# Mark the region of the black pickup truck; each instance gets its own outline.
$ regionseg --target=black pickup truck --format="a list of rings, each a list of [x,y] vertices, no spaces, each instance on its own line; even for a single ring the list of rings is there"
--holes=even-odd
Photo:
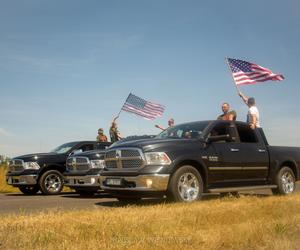
[[[112,144],[109,142],[103,142],[98,144],[98,148],[97,149],[69,156],[66,162],[66,169],[63,174],[64,178],[64,185],[74,190],[81,195],[92,195],[100,190],[99,181],[100,173],[104,167],[105,163],[104,162],[105,149],[109,147]]]
[[[9,163],[9,167],[6,176],[7,184],[17,187],[25,194],[36,194],[39,190],[44,194],[48,195],[60,193],[63,187],[63,177],[62,173],[66,170],[66,160],[68,156],[82,152],[92,150],[98,147],[98,143],[94,141],[78,141],[66,143],[56,148],[49,153],[39,153],[20,156],[13,158]]]
[[[105,165],[104,161],[105,149],[109,147],[112,143],[108,142],[107,143],[103,143],[95,150],[85,152],[68,157],[66,164],[66,171],[63,173],[65,186],[67,186],[74,190],[81,195],[92,195],[98,191],[101,191],[99,184],[100,174]],[[153,138],[153,135],[136,135],[132,136],[129,136],[121,140],[114,143],[113,146],[115,146],[122,143],[139,139]]]
[[[262,129],[251,129],[248,124],[241,122],[215,121],[201,121],[182,124],[168,128],[155,138],[151,139],[132,141],[121,143],[108,149],[105,155],[105,167],[101,174],[100,183],[102,189],[113,194],[120,200],[133,199],[156,195],[168,196],[171,200],[189,202],[199,200],[204,192],[225,193],[238,191],[270,188],[274,194],[288,194],[294,192],[296,185],[296,181],[300,179],[300,148],[290,147],[269,146]]]

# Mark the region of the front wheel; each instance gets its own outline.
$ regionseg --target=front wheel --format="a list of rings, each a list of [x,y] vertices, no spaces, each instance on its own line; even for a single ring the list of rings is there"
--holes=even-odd
[[[59,171],[55,170],[48,170],[50,171],[46,171],[41,177],[39,181],[40,188],[43,194],[48,195],[55,195],[60,194],[63,188],[63,177],[61,173]]]
[[[286,195],[291,193],[295,190],[296,184],[295,180],[295,176],[291,168],[287,167],[282,167],[278,172],[275,179],[275,184],[278,186],[276,187],[278,188],[272,189],[273,194],[277,194]]]
[[[26,195],[34,195],[39,191],[39,187],[37,186],[22,186],[18,187],[21,192]]]
[[[168,198],[170,198],[175,201],[182,202],[191,202],[199,200],[202,198],[203,188],[203,181],[201,176],[197,169],[192,166],[187,165],[181,167],[173,174],[169,183],[168,192]]]

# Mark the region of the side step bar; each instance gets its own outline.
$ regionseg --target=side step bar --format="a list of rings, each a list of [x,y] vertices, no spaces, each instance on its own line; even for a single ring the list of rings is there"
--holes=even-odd
[[[249,186],[235,187],[221,188],[217,188],[207,189],[208,193],[222,193],[231,192],[244,191],[253,190],[266,189],[270,189],[277,188],[277,185],[260,185],[258,186]]]

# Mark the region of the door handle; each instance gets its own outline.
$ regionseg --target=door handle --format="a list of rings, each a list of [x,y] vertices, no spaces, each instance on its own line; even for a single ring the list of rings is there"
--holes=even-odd
[[[230,148],[230,151],[233,152],[239,152],[239,149],[234,148]]]
[[[263,153],[267,151],[264,149],[258,149],[258,152]]]

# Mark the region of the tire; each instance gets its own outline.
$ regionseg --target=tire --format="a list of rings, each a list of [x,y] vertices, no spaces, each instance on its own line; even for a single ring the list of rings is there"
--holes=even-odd
[[[37,186],[20,186],[18,187],[21,192],[26,195],[34,195],[39,191],[39,187]]]
[[[60,194],[63,188],[63,177],[62,175],[59,171],[55,170],[49,170],[42,174],[42,175],[39,180],[39,184],[41,192],[46,195],[55,195]]]
[[[167,195],[168,199],[178,202],[193,202],[199,200],[201,200],[203,191],[203,181],[201,176],[197,169],[192,166],[186,165],[179,168],[172,176],[170,180]]]
[[[294,192],[296,185],[295,177],[294,173],[291,168],[284,166],[286,167],[282,167],[278,172],[275,178],[275,183],[277,186],[277,188],[273,189],[272,190],[273,194],[286,195],[290,194],[290,193]]]

